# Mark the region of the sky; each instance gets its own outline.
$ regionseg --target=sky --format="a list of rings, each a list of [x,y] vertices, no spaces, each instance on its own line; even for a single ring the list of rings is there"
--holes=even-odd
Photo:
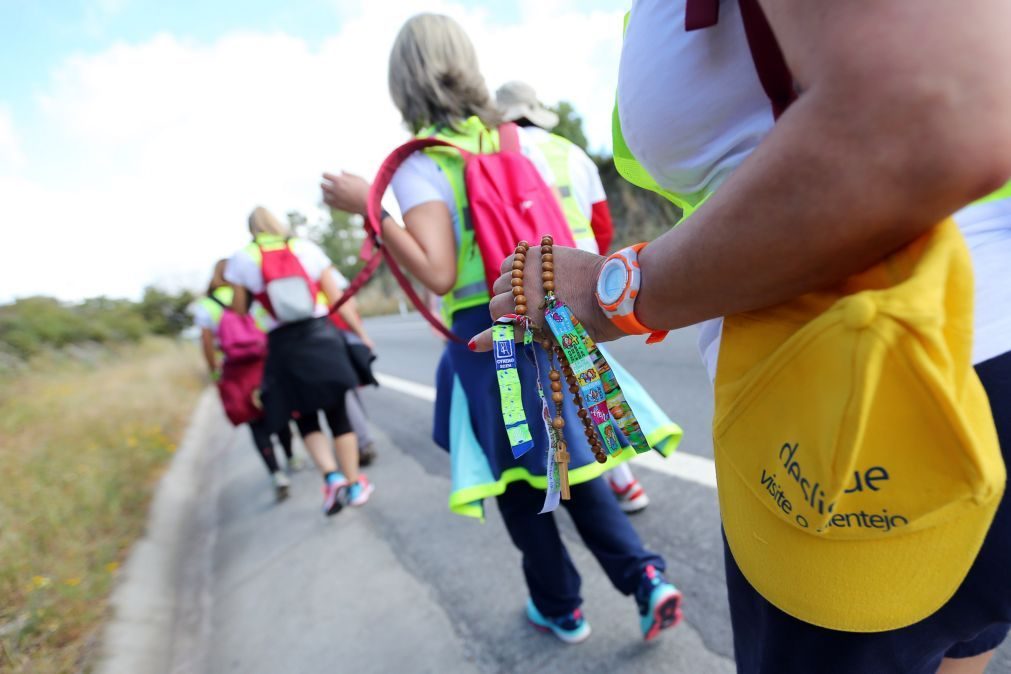
[[[151,283],[171,290],[204,287],[214,260],[230,254],[247,242],[246,217],[255,205],[263,205],[280,215],[294,209],[319,219],[319,173],[346,169],[370,178],[387,152],[409,138],[387,90],[387,57],[398,29],[409,16],[425,10],[449,14],[462,24],[477,47],[481,68],[491,91],[510,79],[532,83],[545,103],[569,100],[583,116],[592,148],[608,148],[623,14],[631,0],[245,0],[241,2],[193,0],[0,0],[0,227],[5,243],[0,263],[0,303],[40,293],[71,301],[99,295],[136,298]]]

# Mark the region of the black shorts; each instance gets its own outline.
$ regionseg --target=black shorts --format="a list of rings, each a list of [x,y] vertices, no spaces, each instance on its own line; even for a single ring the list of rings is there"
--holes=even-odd
[[[268,430],[274,433],[287,424],[292,415],[305,416],[313,415],[319,410],[343,409],[347,391],[358,386],[359,380],[351,363],[344,337],[326,316],[279,326],[270,332],[268,338],[268,352],[264,370],[262,389],[265,423]]]
[[[734,634],[735,657],[740,674],[934,674],[944,657],[963,658],[982,654],[999,646],[1011,628],[1011,498],[1007,489],[977,558],[955,595],[934,614],[908,627],[879,633],[855,633],[835,631],[805,623],[782,612],[759,595],[748,583],[735,562],[724,538],[724,551],[729,601]],[[976,369],[987,392],[996,424],[1005,464],[1011,464],[1011,352],[977,365]]]

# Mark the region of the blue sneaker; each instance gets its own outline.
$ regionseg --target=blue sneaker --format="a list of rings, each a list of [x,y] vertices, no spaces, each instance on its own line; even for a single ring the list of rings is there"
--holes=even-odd
[[[365,504],[373,492],[374,488],[364,474],[360,474],[357,482],[346,485],[346,501],[347,505],[357,507]]]
[[[537,630],[546,633],[552,633],[565,643],[572,644],[580,643],[589,637],[591,632],[590,626],[583,616],[581,611],[577,609],[567,615],[556,618],[548,618],[542,615],[531,599],[527,599],[526,611],[528,620]]]
[[[656,637],[662,630],[674,627],[679,623],[682,617],[681,605],[682,595],[676,587],[667,581],[661,573],[652,565],[648,565],[644,571],[635,594],[640,616],[640,625],[645,640],[649,641]]]

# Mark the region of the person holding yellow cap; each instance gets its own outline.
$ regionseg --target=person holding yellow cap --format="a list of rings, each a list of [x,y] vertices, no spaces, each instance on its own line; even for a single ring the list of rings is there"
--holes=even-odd
[[[615,164],[625,177],[678,203],[689,217],[649,245],[634,246],[605,259],[579,250],[554,249],[554,290],[598,341],[701,324],[700,347],[715,389],[714,443],[737,668],[741,673],[981,673],[1011,627],[1011,508],[1004,488],[1011,439],[1011,190],[1002,186],[1011,175],[1011,74],[1002,66],[1011,56],[1004,28],[1011,23],[1011,4],[990,0],[944,3],[813,3],[796,0],[637,0],[627,20],[614,119]],[[491,312],[496,318],[512,308],[508,275],[496,283]],[[526,258],[526,288],[535,285],[540,262],[535,250]]]

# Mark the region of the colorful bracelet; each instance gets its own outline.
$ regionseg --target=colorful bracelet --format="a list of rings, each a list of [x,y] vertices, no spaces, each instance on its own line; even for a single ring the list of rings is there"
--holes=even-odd
[[[637,453],[648,451],[650,447],[605,357],[568,306],[554,295],[553,239],[546,235],[541,241],[541,275],[544,291],[540,309],[545,311],[545,323],[548,328],[540,337],[540,344],[548,356],[551,399],[555,409],[553,419],[540,380],[540,370],[538,365],[538,395],[542,402],[542,414],[549,443],[547,462],[548,489],[543,513],[558,507],[558,498],[569,499],[568,465],[571,458],[564,439],[562,376],[566,380],[589,444],[597,461],[602,463],[622,449],[616,428],[620,430]],[[528,301],[524,286],[524,271],[529,244],[525,241],[516,246],[511,272],[514,313],[503,317],[493,328],[495,355],[504,422],[516,457],[526,452],[532,444],[523,409],[514,346],[516,324],[524,328],[524,344],[532,343],[532,333],[528,316]]]

